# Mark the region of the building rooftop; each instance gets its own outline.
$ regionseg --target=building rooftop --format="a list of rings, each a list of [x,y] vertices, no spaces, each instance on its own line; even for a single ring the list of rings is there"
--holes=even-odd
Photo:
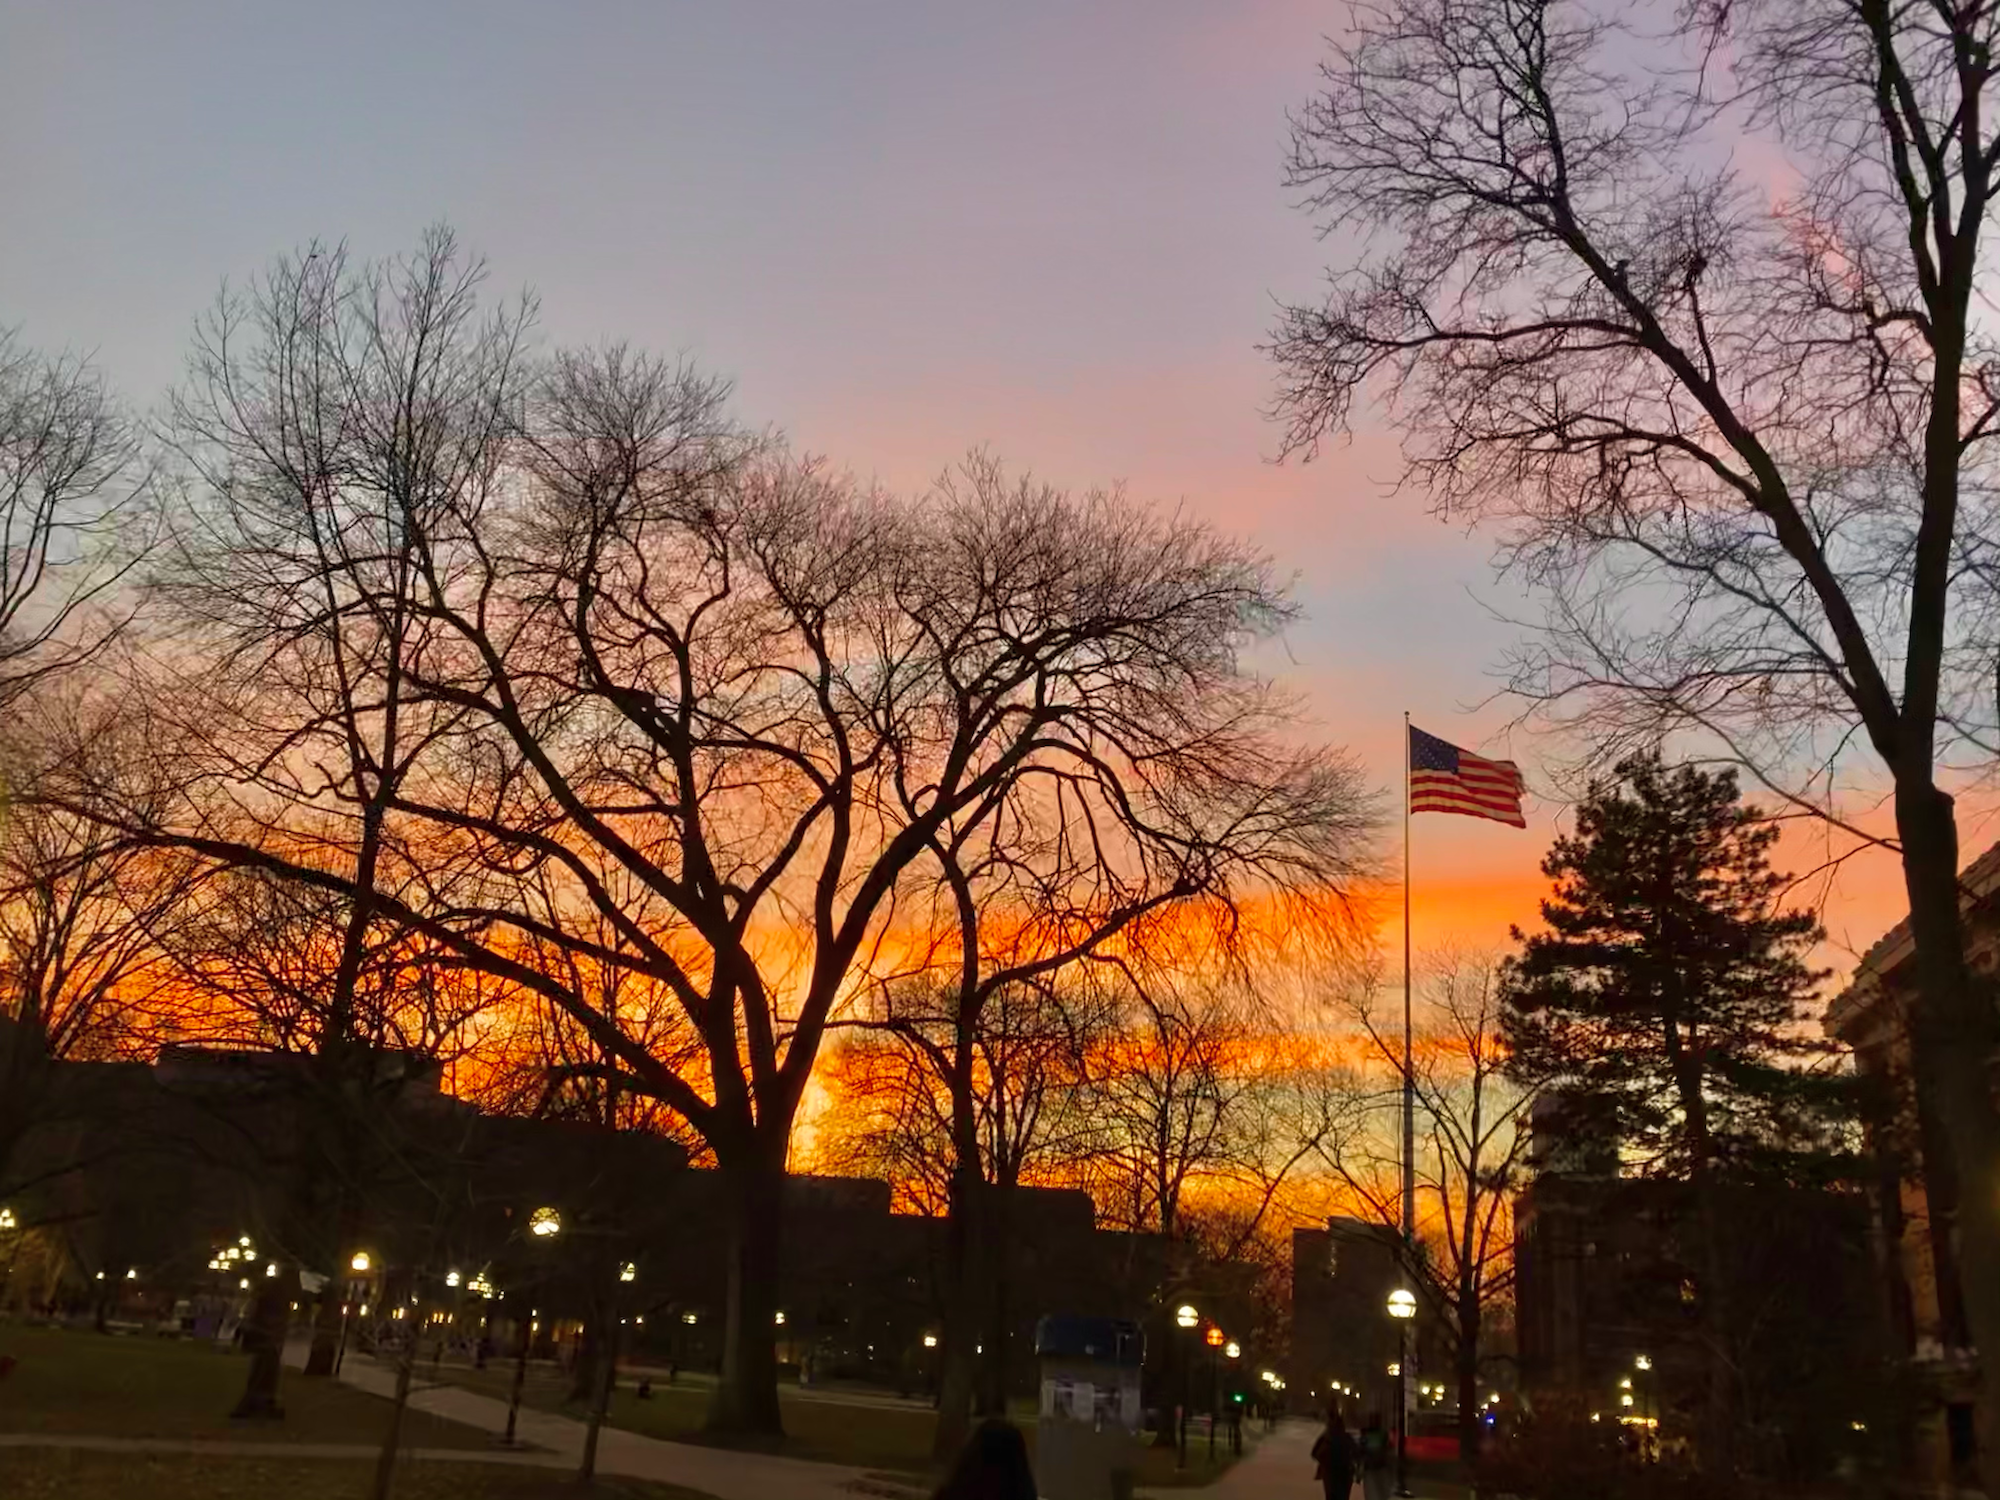
[[[1864,953],[1847,985],[1829,1004],[1821,1023],[1827,1034],[1838,1036],[1870,1009],[1880,995],[1882,987],[1912,956],[1914,944],[1907,916],[1891,928]],[[1969,906],[2000,891],[2000,842],[1988,848],[1960,873],[1961,907]]]

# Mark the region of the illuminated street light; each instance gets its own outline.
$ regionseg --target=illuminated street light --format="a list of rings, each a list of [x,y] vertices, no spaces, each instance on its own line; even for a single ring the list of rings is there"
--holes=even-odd
[[[128,1268],[125,1279],[132,1281],[138,1279],[138,1272],[136,1268]]]
[[[1386,1367],[1386,1373],[1393,1378],[1401,1375],[1401,1365],[1398,1361],[1390,1364]]]
[[[1399,1288],[1391,1292],[1387,1299],[1387,1310],[1390,1316],[1399,1320],[1412,1318],[1416,1315],[1417,1305],[1415,1295],[1408,1290]]]
[[[698,1324],[698,1314],[692,1311],[683,1312],[681,1319],[684,1325],[692,1326]]]
[[[447,1272],[445,1279],[445,1285],[449,1288],[457,1289],[461,1284],[460,1273],[454,1269]]]
[[[1197,1309],[1192,1304],[1183,1304],[1176,1311],[1175,1318],[1177,1325],[1184,1329],[1190,1329],[1196,1326],[1200,1316]]]
[[[636,1266],[632,1263],[625,1263],[621,1268],[619,1275],[620,1281],[626,1283],[633,1282],[636,1278]]]
[[[1619,1383],[1621,1389],[1630,1390],[1633,1383],[1631,1377],[1622,1377]]]
[[[367,1273],[371,1266],[371,1259],[366,1251],[358,1251],[352,1257],[350,1263],[351,1269],[357,1273]]]
[[[237,1243],[241,1247],[248,1248],[254,1243],[249,1235],[240,1236]]]
[[[782,1310],[777,1310],[774,1315],[774,1321],[776,1326],[784,1326],[786,1321],[786,1313]]]
[[[923,1346],[928,1349],[934,1348],[938,1345],[938,1340],[936,1334],[926,1333],[923,1337]]]
[[[534,1210],[529,1216],[528,1227],[531,1234],[539,1238],[548,1238],[559,1234],[563,1228],[559,1213],[552,1207],[543,1207]]]
[[[1222,1347],[1225,1342],[1225,1335],[1219,1326],[1211,1325],[1206,1331],[1204,1337],[1205,1341],[1209,1347],[1218,1349]]]
[[[250,1289],[251,1284],[248,1278],[242,1278],[239,1282],[239,1289],[246,1291]]]
[[[1241,1345],[1235,1341],[1230,1341],[1226,1346],[1224,1351],[1227,1357],[1232,1360],[1239,1358],[1241,1354]]]
[[[11,1208],[0,1207],[0,1231],[12,1231],[18,1227],[17,1220]]]
[[[1634,1404],[1634,1397],[1628,1392],[1621,1395],[1621,1406],[1630,1407]]]
[[[1635,1357],[1634,1365],[1636,1369],[1643,1372],[1652,1370],[1652,1362],[1649,1356],[1645,1354],[1640,1354]]]

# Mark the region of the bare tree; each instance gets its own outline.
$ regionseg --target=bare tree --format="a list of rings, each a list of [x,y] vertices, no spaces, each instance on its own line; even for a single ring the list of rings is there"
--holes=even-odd
[[[51,759],[91,760],[105,776],[128,779],[145,764],[111,711],[45,684],[26,701],[31,712],[16,718],[7,741],[20,798],[0,839],[0,1200],[37,1184],[51,1166],[35,1162],[23,1143],[41,1128],[96,1114],[102,1102],[89,1096],[87,1076],[56,1066],[64,1061],[142,1057],[183,1020],[164,947],[191,905],[199,872],[186,857],[133,845],[89,820],[35,803],[32,791]],[[127,784],[128,795],[143,803],[144,789]],[[64,1158],[53,1170],[73,1170],[74,1161]]]
[[[11,709],[22,692],[55,672],[85,662],[111,640],[130,612],[119,607],[119,587],[146,550],[151,534],[150,490],[135,429],[89,361],[70,354],[48,355],[24,344],[17,329],[0,327],[0,713]]]
[[[361,378],[323,383],[311,399],[244,402],[242,460],[199,477],[197,509],[325,473],[371,507],[352,556],[279,549],[278,575],[332,616],[382,638],[365,692],[264,719],[242,713],[187,761],[186,795],[174,818],[135,816],[108,787],[77,785],[69,800],[135,837],[319,889],[563,1009],[627,1075],[699,1132],[723,1176],[731,1217],[724,1371],[710,1419],[723,1430],[778,1429],[774,1343],[781,1191],[794,1122],[835,1006],[878,958],[902,881],[946,829],[964,829],[1033,763],[1086,788],[1108,767],[1164,857],[1203,864],[1218,832],[1279,843],[1350,775],[1332,756],[1286,745],[1287,705],[1240,663],[1240,648],[1285,623],[1291,610],[1264,559],[1198,525],[1097,496],[1028,490],[997,506],[945,493],[918,505],[866,492],[729,422],[720,383],[619,348],[555,357],[514,402],[518,318],[478,324],[467,311],[471,278],[448,244],[436,242],[403,271],[336,277],[324,299],[328,346],[356,349]],[[628,971],[671,992],[702,1048],[695,1067],[657,1055],[532,957],[540,942]],[[292,368],[285,328],[252,321],[214,366],[222,397]],[[380,432],[405,446],[362,444],[348,465],[294,465],[295,432]],[[321,635],[278,613],[255,639],[319,662]],[[637,920],[598,871],[614,868],[652,894],[658,916]],[[967,597],[963,580],[997,570],[1006,586]],[[225,529],[223,555],[262,556]],[[407,393],[378,410],[375,391]]]
[[[342,936],[336,953],[311,948],[332,979],[275,1045],[309,1039],[323,1102],[338,1103],[345,1075],[372,1076],[376,1046],[357,997],[369,956],[408,933],[375,909],[384,880],[413,879],[428,897],[448,878],[435,859],[416,877],[386,849],[390,801],[422,751],[450,728],[448,716],[426,715],[402,687],[408,662],[426,643],[409,601],[427,524],[492,478],[500,444],[512,434],[527,304],[480,322],[475,298],[484,271],[460,255],[448,231],[434,230],[413,257],[377,266],[352,267],[343,248],[316,245],[220,300],[198,326],[187,379],[174,395],[166,435],[182,464],[167,545],[148,572],[166,629],[150,657],[153,711],[203,821],[234,840],[276,840],[323,872],[341,868]],[[322,1203],[317,1230],[293,1221],[275,1238],[284,1249],[325,1261],[342,1209],[320,1191],[354,1174],[306,1150],[293,1162],[295,1198]],[[282,926],[305,922],[319,938],[327,899],[268,896],[262,915]],[[307,1374],[330,1372],[338,1308],[327,1291]],[[257,1365],[245,1412],[275,1412],[277,1366],[273,1358]],[[274,973],[261,994],[309,993]],[[263,1316],[279,1320],[285,1306],[272,1288]],[[329,1122],[321,1143],[332,1150],[347,1134]]]
[[[1493,965],[1464,955],[1439,955],[1427,979],[1412,1051],[1411,1075],[1419,1131],[1413,1173],[1419,1202],[1419,1240],[1405,1260],[1414,1287],[1435,1316],[1453,1358],[1462,1452],[1476,1453],[1481,1433],[1479,1396],[1485,1333],[1494,1307],[1510,1302],[1514,1286],[1512,1204],[1530,1141],[1524,1117],[1534,1084],[1511,1077],[1501,1031],[1504,1002]],[[1384,1083],[1373,1095],[1370,1127],[1329,1136],[1318,1155],[1371,1221],[1399,1230],[1402,1220],[1400,1177],[1403,1053],[1400,1017],[1390,1026],[1380,1004],[1380,985],[1358,987],[1348,1009],[1367,1047],[1369,1072]]]
[[[2000,1129],[1989,1080],[2000,1015],[1968,974],[1960,917],[1954,763],[1991,768],[1996,747],[1992,446],[2000,415],[1995,329],[1976,289],[2000,166],[2000,124],[1987,96],[2000,17],[1993,7],[1826,0],[1711,0],[1604,15],[1550,0],[1425,0],[1363,11],[1324,69],[1325,89],[1294,120],[1291,179],[1348,250],[1324,304],[1289,311],[1275,341],[1291,448],[1308,449],[1372,390],[1390,395],[1413,477],[1443,509],[1492,522],[1506,563],[1550,600],[1549,631],[1518,663],[1516,687],[1559,717],[1619,747],[1691,729],[1804,813],[1901,856],[1919,980],[1910,1023],[1919,1089],[1938,1107],[1961,1183],[2000,1175]],[[1957,1212],[1970,1326],[1990,1359],[2000,1345],[2000,1195],[1971,1193]],[[1848,783],[1888,779],[1894,836],[1862,827]],[[2000,1382],[1987,1382],[1981,1410],[1985,1451],[2000,1452]],[[1753,176],[1730,148],[1748,138],[1770,171]]]
[[[881,1164],[946,1211],[947,1223],[936,1449],[944,1457],[962,1444],[972,1411],[1004,1411],[1012,1327],[1012,1232],[1015,1191],[1022,1183],[1076,1164],[1086,1136],[1081,1098],[1092,1048],[1103,1041],[1111,1010],[1075,968],[1027,977],[1003,959],[993,973],[971,978],[938,974],[884,987],[877,1017],[867,1024],[889,1034],[894,1044],[858,1054],[872,1064],[856,1080],[878,1100],[879,1114],[868,1131]]]

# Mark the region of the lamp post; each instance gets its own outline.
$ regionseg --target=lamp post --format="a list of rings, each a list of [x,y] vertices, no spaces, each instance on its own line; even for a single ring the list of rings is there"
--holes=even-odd
[[[1240,1399],[1235,1371],[1235,1362],[1242,1356],[1241,1344],[1233,1340],[1224,1345],[1223,1354],[1232,1364],[1231,1419],[1229,1425],[1231,1452],[1233,1456],[1240,1456],[1242,1450],[1240,1413],[1237,1406]]]
[[[1211,1324],[1204,1333],[1204,1342],[1208,1345],[1211,1379],[1210,1403],[1208,1413],[1208,1462],[1213,1465],[1215,1456],[1219,1387],[1218,1352],[1225,1342],[1225,1335],[1219,1326]]]
[[[352,1310],[354,1285],[350,1283],[347,1289],[349,1294],[342,1302],[342,1321],[333,1366],[333,1373],[337,1378],[343,1362]],[[357,1251],[350,1259],[350,1270],[357,1275],[365,1275],[371,1269],[372,1259],[366,1251]]]
[[[1175,1323],[1182,1332],[1181,1347],[1181,1399],[1178,1405],[1177,1438],[1177,1468],[1185,1469],[1187,1462],[1187,1407],[1189,1399],[1189,1367],[1191,1356],[1187,1348],[1186,1334],[1197,1326],[1200,1314],[1192,1304],[1183,1304],[1176,1310]]]
[[[1397,1423],[1396,1427],[1397,1497],[1409,1497],[1407,1436],[1408,1418],[1407,1395],[1408,1370],[1411,1358],[1410,1329],[1417,1310],[1415,1295],[1404,1288],[1396,1288],[1387,1297],[1387,1310],[1399,1329],[1399,1357],[1395,1370]]]

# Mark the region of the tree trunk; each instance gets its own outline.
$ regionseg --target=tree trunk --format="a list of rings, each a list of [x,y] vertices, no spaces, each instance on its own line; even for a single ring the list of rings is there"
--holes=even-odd
[[[780,1440],[783,1428],[777,1389],[775,1327],[780,1281],[784,1179],[784,1147],[756,1141],[739,1153],[717,1154],[729,1206],[729,1254],[722,1370],[707,1419],[708,1430],[719,1435]]]
[[[1005,1174],[986,1190],[982,1228],[985,1247],[984,1270],[987,1291],[983,1336],[984,1353],[980,1363],[981,1379],[977,1400],[980,1415],[1005,1416],[1008,1393],[1011,1335],[1012,1212],[1016,1187],[1010,1172]]]
[[[585,1485],[591,1484],[595,1475],[601,1431],[606,1418],[615,1381],[618,1352],[618,1327],[615,1311],[607,1321],[596,1369],[585,1439],[579,1467],[579,1481]]]
[[[1921,785],[1898,784],[1896,803],[1918,980],[1918,1002],[1912,1013],[1911,1038],[1917,1077],[1930,1080],[1933,1106],[1953,1153],[1961,1192],[1954,1226],[1932,1219],[1934,1234],[1956,1227],[1966,1321],[1985,1368],[1980,1397],[1980,1448],[1983,1480],[1988,1493],[1995,1494],[2000,1472],[2000,1269],[2000,1193],[1977,1186],[2000,1180],[2000,1123],[1996,1118],[1991,1075],[2000,1028],[1993,999],[1971,974],[1966,959],[1959,904],[1957,835],[1951,799],[1926,780]]]
[[[1479,1364],[1483,1314],[1477,1290],[1461,1286],[1456,1310],[1457,1342],[1454,1358],[1459,1410],[1459,1438],[1461,1462],[1469,1467],[1477,1459],[1483,1435],[1482,1408],[1479,1402]]]
[[[371,1500],[389,1500],[415,1361],[420,1321],[413,1321],[398,1361],[395,1390],[388,1423],[378,1457],[371,1493]]]
[[[260,1278],[245,1341],[251,1360],[243,1396],[232,1413],[232,1418],[250,1420],[282,1420],[283,1414],[279,1399],[283,1352],[289,1324],[290,1289],[297,1284],[296,1272],[280,1262],[280,1276]]]
[[[1700,1291],[1701,1318],[1708,1366],[1702,1437],[1703,1467],[1716,1474],[1734,1474],[1737,1433],[1735,1387],[1737,1366],[1734,1354],[1731,1274],[1724,1253],[1713,1182],[1707,1168],[1698,1168],[1693,1185],[1704,1283]]]
[[[933,1449],[933,1456],[941,1460],[954,1456],[969,1435],[978,1379],[977,1346],[982,1288],[979,1269],[983,1258],[983,1180],[975,1158],[969,1166],[961,1160],[954,1171],[946,1239],[947,1258]]]

